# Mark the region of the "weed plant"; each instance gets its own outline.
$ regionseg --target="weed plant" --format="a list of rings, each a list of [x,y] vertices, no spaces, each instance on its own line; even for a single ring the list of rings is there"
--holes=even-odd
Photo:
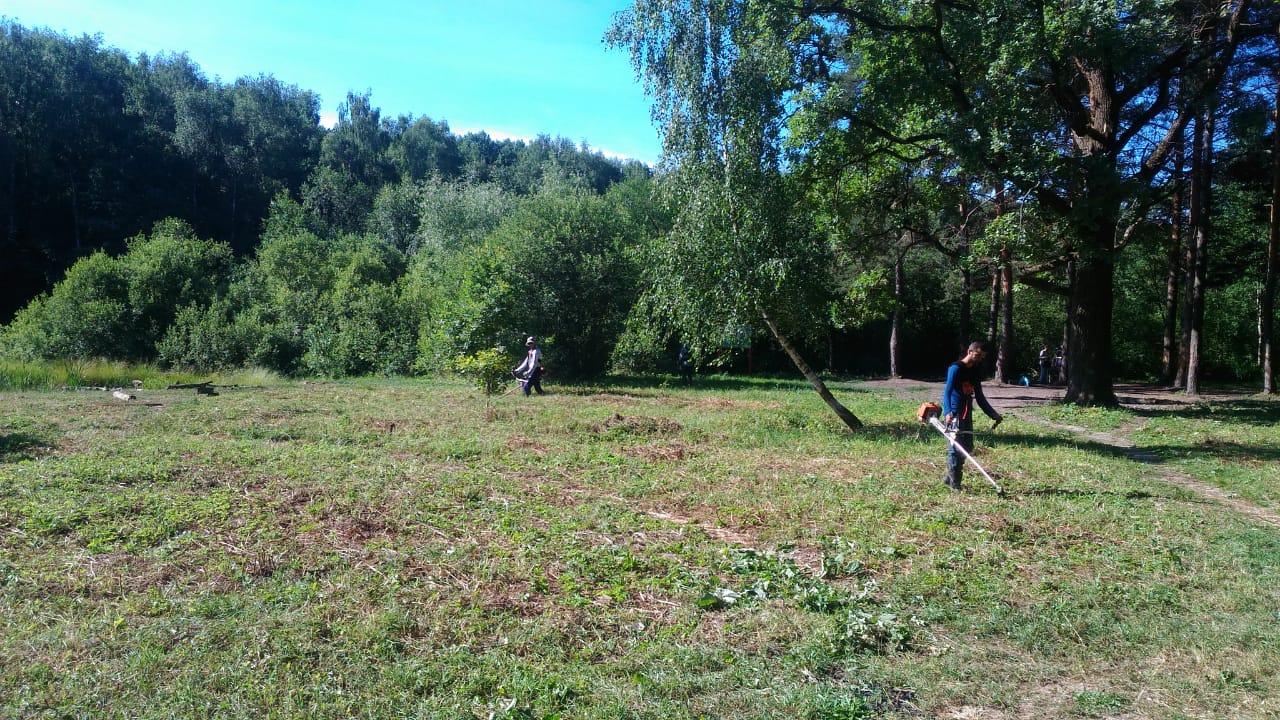
[[[914,421],[916,399],[837,387],[868,428],[852,436],[800,382],[708,378],[692,389],[626,377],[589,387],[551,386],[545,397],[484,396],[468,384],[448,381],[248,382],[209,397],[145,380],[134,402],[97,392],[6,391],[0,439],[0,715],[15,717],[809,718],[1030,717],[1275,718],[1280,685],[1274,660],[1280,640],[1280,531],[1160,480],[1150,465],[1015,418],[978,445],[979,458],[1002,479],[1004,498],[973,482],[959,494],[944,488],[941,439]],[[1212,466],[1235,474],[1279,444],[1275,404],[1185,414],[1128,416],[1172,463],[1207,446],[1223,447]]]

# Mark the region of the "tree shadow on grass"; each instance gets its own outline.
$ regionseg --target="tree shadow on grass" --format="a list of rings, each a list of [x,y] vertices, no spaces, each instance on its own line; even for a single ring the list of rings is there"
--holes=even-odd
[[[1159,464],[1170,458],[1185,457],[1192,455],[1212,458],[1234,464],[1259,464],[1280,461],[1280,447],[1255,445],[1208,439],[1192,445],[1144,445],[1135,449],[1143,456],[1132,459]]]
[[[8,462],[29,459],[38,455],[52,447],[45,438],[30,434],[18,432],[12,433],[0,434],[0,462]]]
[[[791,376],[757,375],[740,376],[715,374],[697,375],[691,384],[685,384],[675,375],[659,373],[651,375],[614,375],[597,379],[566,380],[560,385],[567,394],[584,395],[599,393],[627,396],[650,391],[666,391],[687,390],[717,392],[791,390],[802,391],[813,391],[806,379]],[[825,379],[829,386],[840,394],[860,395],[876,392],[868,389],[847,386],[847,381]]]
[[[1130,408],[1136,417],[1150,418],[1176,417],[1190,419],[1210,419],[1225,423],[1263,426],[1280,423],[1280,402],[1261,400],[1233,400],[1225,402],[1209,402],[1192,405],[1172,405],[1165,407],[1152,407],[1148,405]]]
[[[997,451],[1002,446],[1035,448],[1039,449],[1072,448],[1123,459],[1133,459],[1133,449],[1079,438],[1000,431],[994,432],[978,430],[975,434],[975,445]],[[911,422],[896,422],[869,425],[859,432],[856,437],[877,441],[917,442],[921,444],[937,444],[944,448],[946,441],[933,427]]]
[[[1129,500],[1145,500],[1157,498],[1170,500],[1175,499],[1168,495],[1152,493],[1138,490],[1119,491],[1075,489],[1051,487],[1030,487],[1030,488],[1012,490],[1005,488],[1006,495],[1073,498],[1108,497],[1122,498]]]

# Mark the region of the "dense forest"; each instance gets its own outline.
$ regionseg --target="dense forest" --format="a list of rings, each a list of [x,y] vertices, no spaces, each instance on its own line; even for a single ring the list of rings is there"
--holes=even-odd
[[[0,323],[0,356],[14,360],[100,357],[210,369],[254,364],[292,375],[396,374],[448,370],[464,357],[538,334],[556,375],[588,376],[614,369],[669,369],[675,346],[687,344],[701,362],[802,371],[822,393],[821,372],[938,375],[967,340],[989,338],[999,349],[996,374],[1010,383],[1029,371],[1041,346],[1065,347],[1068,400],[1108,403],[1114,377],[1173,382],[1194,393],[1202,379],[1252,383],[1270,392],[1277,230],[1271,213],[1280,187],[1276,125],[1279,9],[1272,3],[1159,0],[1143,3],[1068,3],[1056,10],[1022,2],[699,3],[639,0],[608,29],[607,42],[631,55],[650,93],[665,152],[658,168],[617,160],[549,134],[527,143],[452,133],[444,119],[382,116],[370,94],[348,94],[333,129],[321,127],[316,96],[268,75],[217,83],[184,54],[133,58],[93,37],[72,38],[6,21],[0,27]]]

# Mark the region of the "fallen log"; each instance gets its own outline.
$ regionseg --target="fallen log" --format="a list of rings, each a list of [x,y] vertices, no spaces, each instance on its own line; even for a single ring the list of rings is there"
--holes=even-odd
[[[191,389],[208,388],[213,385],[213,381],[206,381],[198,383],[177,383],[168,385],[166,389],[172,390],[177,389]]]

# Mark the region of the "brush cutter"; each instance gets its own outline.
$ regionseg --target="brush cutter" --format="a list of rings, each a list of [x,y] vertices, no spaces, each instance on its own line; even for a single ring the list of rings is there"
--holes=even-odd
[[[1003,495],[1003,489],[959,442],[957,437],[960,433],[959,429],[949,428],[939,419],[942,408],[935,403],[927,402],[920,406],[917,417],[920,421],[927,423],[936,429],[947,440],[950,445],[971,463],[991,484],[995,489],[998,495]],[[992,425],[992,431],[1002,422],[998,420]]]

